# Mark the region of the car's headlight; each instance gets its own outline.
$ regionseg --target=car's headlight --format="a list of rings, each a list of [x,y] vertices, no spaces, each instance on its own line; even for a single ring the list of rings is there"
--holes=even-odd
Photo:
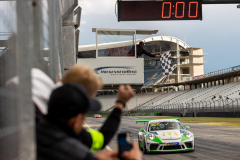
[[[155,140],[155,135],[153,134],[149,134],[148,137],[149,140]]]
[[[190,138],[191,137],[191,133],[189,132],[185,132],[185,134],[186,138]]]

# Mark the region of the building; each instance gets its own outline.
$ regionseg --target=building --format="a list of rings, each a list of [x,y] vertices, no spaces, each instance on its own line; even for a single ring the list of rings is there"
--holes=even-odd
[[[135,40],[137,44],[142,40],[145,44],[144,48],[149,52],[153,54],[158,54],[162,55],[166,52],[171,50],[172,56],[172,63],[176,69],[175,70],[175,74],[170,75],[169,77],[163,76],[161,64],[159,58],[154,58],[143,55],[144,61],[144,86],[145,88],[162,83],[169,83],[182,82],[190,79],[190,77],[204,74],[204,69],[203,65],[206,64],[203,60],[203,57],[207,55],[203,53],[203,48],[199,47],[191,47],[181,40],[173,37],[167,36],[156,36],[148,38]],[[123,41],[121,42],[105,43],[99,45],[101,49],[98,51],[98,55],[96,55],[96,45],[86,45],[78,47],[78,59],[87,58],[98,58],[109,57],[109,56],[113,57],[124,56],[135,57],[135,53],[133,51],[133,46],[131,41]]]

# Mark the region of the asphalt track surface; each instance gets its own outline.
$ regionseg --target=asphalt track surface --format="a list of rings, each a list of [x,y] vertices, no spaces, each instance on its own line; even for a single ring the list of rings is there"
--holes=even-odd
[[[175,153],[156,153],[144,154],[143,159],[146,160],[155,160],[159,159],[166,160],[186,160],[190,159],[217,160],[228,160],[232,159],[236,160],[240,160],[240,128],[236,127],[232,127],[218,126],[198,124],[186,123],[182,123],[184,127],[189,125],[190,129],[189,130],[194,133],[195,139],[195,152]],[[146,128],[144,123],[140,123],[136,124],[137,117],[122,117],[121,125],[118,132],[122,132],[127,131],[133,133],[133,141],[137,143],[137,139],[138,131],[142,128]],[[98,129],[104,122],[106,118],[101,118],[97,119],[88,117],[85,122],[90,128],[94,129]],[[117,143],[117,138],[116,134],[110,143],[109,147],[114,150],[118,150]]]

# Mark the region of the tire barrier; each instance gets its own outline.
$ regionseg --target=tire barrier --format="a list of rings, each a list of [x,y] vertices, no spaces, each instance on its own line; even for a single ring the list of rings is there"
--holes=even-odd
[[[181,117],[181,113],[179,112],[163,112],[162,111],[161,116],[172,116]]]
[[[194,114],[194,112],[189,112],[185,114],[185,117],[195,117]]]

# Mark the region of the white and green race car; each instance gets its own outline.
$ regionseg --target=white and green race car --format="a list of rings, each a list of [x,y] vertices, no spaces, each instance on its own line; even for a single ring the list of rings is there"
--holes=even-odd
[[[178,118],[172,118],[172,119],[144,120],[137,120],[136,123],[139,122],[148,122],[146,129],[146,131],[142,128],[138,134],[138,143],[140,148],[144,153],[157,152],[169,152],[190,151],[194,151],[195,146],[194,145],[194,136],[192,132],[188,131],[189,127],[187,125],[185,129],[184,129],[180,122]]]

